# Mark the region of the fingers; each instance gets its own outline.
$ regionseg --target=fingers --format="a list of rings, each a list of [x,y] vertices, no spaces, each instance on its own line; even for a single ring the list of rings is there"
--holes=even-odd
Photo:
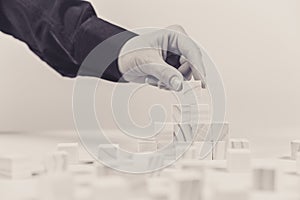
[[[175,31],[170,31],[168,39],[169,43],[169,48],[171,52],[178,52],[188,60],[195,80],[201,80],[205,83],[206,72],[202,58],[202,53],[200,49],[196,43],[190,38],[186,35],[186,33],[182,27],[180,26],[171,26],[166,29],[173,30]]]
[[[182,75],[178,70],[164,62],[163,60],[159,60],[155,63],[151,63],[146,65],[140,66],[142,71],[146,74],[147,74],[145,81],[151,84],[151,85],[155,85],[156,84],[162,86],[160,87],[165,87],[172,90],[177,91],[178,91],[182,90],[183,84],[184,79]],[[155,77],[156,79],[152,78]]]
[[[181,61],[182,65],[178,68],[179,73],[180,71],[181,73],[184,77],[187,80],[191,80],[192,76],[192,70],[189,62],[185,60],[182,63]]]

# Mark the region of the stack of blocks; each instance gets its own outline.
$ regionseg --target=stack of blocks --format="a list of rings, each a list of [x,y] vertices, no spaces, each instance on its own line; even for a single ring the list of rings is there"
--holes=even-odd
[[[192,101],[191,100],[192,104],[184,105],[173,105],[173,115],[174,128],[173,133],[175,142],[176,141],[189,143],[193,142],[193,144],[186,154],[195,154],[198,148],[197,156],[190,155],[187,157],[197,157],[198,159],[213,160],[224,160],[226,157],[226,151],[228,142],[229,134],[229,128],[228,123],[220,122],[211,122],[211,103],[209,94],[208,90],[201,87],[201,82],[193,82],[191,88],[186,89],[183,93],[190,98],[197,97],[196,101]],[[193,104],[196,102],[198,104]]]

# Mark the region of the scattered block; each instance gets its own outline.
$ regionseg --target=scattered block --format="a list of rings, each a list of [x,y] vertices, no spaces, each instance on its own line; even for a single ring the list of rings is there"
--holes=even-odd
[[[229,142],[229,148],[232,149],[249,149],[250,147],[249,141],[247,139],[241,138],[232,138],[234,139],[230,139]]]
[[[250,200],[251,198],[250,192],[249,192],[247,188],[233,187],[226,185],[222,186],[216,186],[218,187],[214,189],[213,196],[212,200]]]
[[[274,191],[276,190],[277,174],[276,169],[271,167],[258,167],[254,169],[253,170],[253,189],[259,191]]]
[[[296,159],[296,155],[299,151],[300,153],[300,140],[294,140],[292,141],[291,142],[291,159],[295,160]]]
[[[296,155],[296,170],[298,175],[300,175],[300,153],[299,151]]]
[[[92,182],[92,180],[96,178],[97,176],[97,172],[95,166],[91,165],[77,164],[79,165],[71,165],[69,168],[69,172],[72,174],[75,184],[85,186],[90,186]]]
[[[226,151],[227,153],[226,142],[224,141],[216,141],[218,142],[213,142],[212,145],[213,145],[212,158],[214,160],[225,160],[226,158]]]
[[[171,183],[170,179],[163,177],[154,177],[147,179],[147,187],[149,194],[151,197],[151,199],[156,200],[168,199],[168,190],[166,190],[166,188],[170,188],[171,184]]]
[[[175,200],[184,200],[182,199],[197,200],[202,199],[202,194],[203,182],[201,173],[183,171],[178,173],[174,174],[169,178],[171,178],[171,182],[170,199]]]
[[[47,155],[44,161],[45,169],[47,173],[60,172],[66,171],[68,167],[68,153],[67,153],[63,151],[58,151],[51,154]]]
[[[6,155],[4,156],[0,156],[0,175],[2,175],[4,177],[14,179],[21,179],[30,178],[32,175],[32,171],[31,167],[32,167],[31,163],[28,157],[19,155]]]
[[[108,177],[104,177],[101,179],[95,180],[93,186],[92,193],[92,197],[89,199],[95,200],[102,199],[115,200],[126,199],[130,199],[131,195],[131,191],[129,186],[127,182],[122,178],[117,176],[110,176]]]
[[[38,181],[37,187],[38,197],[39,200],[73,200],[75,199],[74,195],[75,191],[75,187],[73,178],[71,174],[67,173],[53,173],[55,174],[50,174],[43,176],[40,177]]]
[[[251,154],[250,150],[246,149],[228,149],[227,152],[227,168],[229,172],[246,172],[250,171],[251,167]]]
[[[63,151],[67,153],[68,155],[68,160],[69,164],[77,164],[79,160],[79,147],[78,143],[62,143],[57,145],[57,150],[59,151]]]
[[[117,144],[100,144],[98,147],[98,157],[99,159],[111,162],[116,161],[119,159],[120,155],[119,149],[119,145]]]

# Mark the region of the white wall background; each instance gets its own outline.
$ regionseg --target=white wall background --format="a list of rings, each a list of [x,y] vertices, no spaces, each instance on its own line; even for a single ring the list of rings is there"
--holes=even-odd
[[[163,27],[173,24],[181,24],[194,39],[203,45],[218,66],[224,80],[227,96],[227,118],[231,125],[232,135],[248,136],[266,133],[286,134],[300,132],[300,52],[299,48],[300,44],[300,4],[298,0],[253,0],[249,1],[231,0],[222,1],[212,0],[154,0],[150,1],[132,0],[92,0],[94,5],[100,16],[130,29],[142,27]],[[74,129],[72,114],[72,94],[73,80],[62,78],[30,52],[25,45],[6,35],[0,33],[0,56],[1,60],[0,69],[0,131],[28,131],[51,130]],[[108,107],[109,103],[109,92],[113,86],[106,82],[99,92],[102,101],[99,108],[101,112],[103,124],[108,127],[114,127]],[[160,101],[159,92],[151,90],[157,95],[153,102]],[[143,96],[154,97],[148,93]],[[139,115],[144,114],[137,112],[134,114]],[[141,105],[138,110],[142,110]]]

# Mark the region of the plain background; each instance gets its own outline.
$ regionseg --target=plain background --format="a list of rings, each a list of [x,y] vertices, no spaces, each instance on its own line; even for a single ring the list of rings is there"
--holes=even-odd
[[[174,24],[179,24],[184,26],[189,35],[204,47],[217,65],[222,76],[226,90],[227,100],[227,119],[230,123],[232,136],[248,137],[257,136],[263,134],[277,134],[287,135],[300,133],[300,75],[300,47],[300,2],[296,0],[253,0],[249,1],[231,0],[224,1],[210,0],[154,0],[150,1],[132,0],[93,0],[92,2],[100,17],[130,29],[145,27],[164,27]],[[1,71],[0,76],[0,131],[31,131],[74,130],[72,111],[72,92],[74,80],[61,77],[32,53],[24,44],[8,36],[1,33],[0,38]],[[135,102],[131,107],[133,117],[137,119],[146,119],[145,112],[144,100],[156,102],[162,101],[167,102],[168,98],[163,98],[166,94],[157,90],[150,89],[136,97]],[[109,94],[112,88],[112,83],[104,82],[98,92],[99,105],[97,109],[100,113],[101,120],[106,128],[115,128],[109,108]]]

